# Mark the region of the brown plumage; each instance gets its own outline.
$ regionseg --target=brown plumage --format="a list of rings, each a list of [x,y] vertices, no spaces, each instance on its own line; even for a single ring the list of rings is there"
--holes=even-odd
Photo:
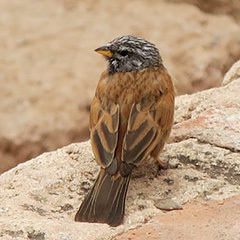
[[[152,157],[162,164],[162,162],[157,158],[170,134],[173,121],[174,107],[174,87],[170,76],[162,63],[162,60],[156,47],[142,38],[130,36],[124,36],[115,40],[100,48],[95,50],[104,55],[108,62],[108,68],[102,75],[98,84],[95,95],[92,102],[90,114],[90,135],[93,152],[97,163],[101,166],[99,175],[93,187],[87,195],[75,217],[76,221],[107,223],[112,226],[116,226],[122,223],[124,215],[126,194],[133,169],[146,159]]]

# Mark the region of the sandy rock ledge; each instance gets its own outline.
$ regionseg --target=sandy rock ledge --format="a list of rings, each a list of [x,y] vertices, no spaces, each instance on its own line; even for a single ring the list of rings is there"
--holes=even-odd
[[[136,171],[130,184],[126,207],[126,214],[124,224],[116,228],[112,228],[104,224],[77,223],[72,220],[83,198],[95,179],[99,169],[94,161],[89,142],[75,143],[53,152],[45,153],[38,157],[20,165],[0,176],[0,239],[64,239],[98,240],[113,239],[118,235],[118,239],[127,239],[127,237],[121,238],[121,234],[155,221],[155,214],[160,222],[170,215],[156,208],[155,204],[161,199],[172,199],[183,206],[183,209],[189,209],[189,203],[196,201],[207,202],[216,201],[221,203],[232,197],[240,195],[240,99],[239,95],[240,81],[239,78],[224,86],[191,95],[177,97],[175,123],[170,142],[166,147],[160,158],[168,164],[167,170],[159,170],[157,164],[149,162],[142,166]],[[230,229],[228,237],[219,239],[240,239],[240,234],[235,222],[229,222],[222,228],[226,232]],[[238,214],[240,220],[240,204],[236,201],[234,215]],[[157,231],[163,233],[165,229],[164,224],[160,224]],[[185,232],[185,239],[194,239]],[[167,239],[177,239],[171,233]],[[218,226],[209,222],[209,228]],[[177,210],[170,213],[177,212],[182,210]]]

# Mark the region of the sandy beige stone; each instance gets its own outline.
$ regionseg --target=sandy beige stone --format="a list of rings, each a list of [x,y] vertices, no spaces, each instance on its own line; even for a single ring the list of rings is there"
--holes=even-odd
[[[233,65],[229,71],[228,71],[224,77],[222,84],[224,86],[235,80],[240,80],[240,60],[235,63]]]
[[[239,220],[240,216],[240,195],[229,199],[225,201],[221,202],[214,201],[202,202],[193,201],[186,205],[184,211],[177,211],[160,214],[152,219],[149,223],[140,228],[132,230],[113,239],[114,240],[142,240],[146,239],[151,240],[161,239],[176,240],[176,239],[181,240],[191,239],[198,240],[210,240],[214,239],[219,240],[238,240],[240,237],[240,224]]]

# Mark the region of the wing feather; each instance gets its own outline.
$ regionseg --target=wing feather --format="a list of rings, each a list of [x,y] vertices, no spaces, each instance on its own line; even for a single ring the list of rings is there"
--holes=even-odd
[[[141,104],[133,104],[129,117],[128,125],[123,144],[122,160],[128,163],[137,164],[148,157],[150,155],[156,158],[163,147],[170,133],[173,121],[174,103],[174,96],[171,94],[164,93],[166,94],[159,95],[158,101],[151,104],[147,107],[141,108]]]
[[[133,104],[129,117],[128,126],[124,140],[122,156],[122,160],[129,163],[137,164],[142,160],[147,157],[152,149],[150,144],[155,140],[158,130],[158,126],[153,120],[148,110],[142,111],[139,105]]]
[[[118,139],[119,117],[119,109],[118,105],[112,105],[110,110],[104,110],[101,106],[99,100],[95,99],[91,109],[91,113],[92,119],[90,119],[91,136],[91,142],[93,151],[97,162],[101,167],[105,168],[109,167],[112,163],[115,156],[115,152],[117,144]]]

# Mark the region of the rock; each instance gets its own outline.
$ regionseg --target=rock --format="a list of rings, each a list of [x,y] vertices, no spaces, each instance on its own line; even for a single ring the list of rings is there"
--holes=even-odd
[[[143,164],[134,172],[130,185],[126,205],[126,212],[123,224],[113,229],[105,224],[75,223],[73,218],[81,202],[93,183],[99,170],[93,158],[89,142],[75,143],[53,152],[45,153],[25,163],[21,164],[0,176],[0,236],[4,239],[25,239],[29,238],[50,239],[110,239],[130,230],[155,223],[152,233],[165,235],[169,233],[169,239],[176,239],[176,231],[187,232],[187,236],[194,234],[196,240],[202,237],[202,229],[208,228],[214,239],[219,240],[228,232],[236,239],[240,239],[239,224],[235,222],[239,217],[239,213],[240,175],[240,152],[238,139],[240,139],[239,122],[240,105],[238,104],[240,83],[239,78],[222,87],[208,90],[191,95],[177,96],[176,107],[176,119],[171,140],[161,155],[161,160],[168,163],[168,168],[160,171],[158,165],[150,161]],[[198,217],[189,218],[190,214],[199,214],[205,211],[209,215],[201,219],[205,227],[201,228],[194,227],[194,231],[189,231],[189,222],[180,225],[173,221],[171,226],[175,231],[169,230],[169,221],[176,215],[181,223],[188,217],[193,225],[198,223]],[[184,208],[180,211],[172,211],[167,214],[156,208],[155,203],[160,199],[172,199]],[[229,200],[232,207],[229,214],[230,207],[223,208],[211,207],[219,205],[227,206]],[[221,218],[220,224],[214,220],[216,215]],[[221,226],[220,230],[216,232],[216,226]],[[219,216],[218,211],[223,211]],[[225,215],[227,221],[223,221]],[[185,237],[186,240],[193,237]],[[132,236],[130,231],[128,236]]]
[[[172,199],[158,199],[160,200],[156,200],[155,206],[160,209],[166,211],[178,210],[182,210],[183,209],[182,205],[178,203]]]
[[[240,238],[240,223],[239,221],[240,215],[239,211],[240,207],[239,203],[240,199],[240,194],[239,196],[228,199],[224,202],[220,203],[216,201],[201,202],[201,203],[194,201],[187,204],[183,210],[179,211],[168,212],[163,215],[158,215],[152,219],[152,221],[139,228],[131,230],[130,231],[115,238],[112,240],[125,240],[129,239],[134,240],[142,240],[146,239],[151,240],[161,239],[176,240],[174,239],[183,240],[189,239],[200,240],[211,240],[209,239],[221,240],[225,239],[230,240],[236,240]]]
[[[239,78],[230,84],[223,86],[225,87],[211,89],[191,95],[187,95],[179,96],[176,101],[176,106],[178,114],[176,114],[174,127],[172,133],[172,141],[180,141],[187,138],[195,138],[201,142],[208,142],[214,146],[223,147],[233,152],[238,152],[240,149],[240,139],[239,132],[240,120],[239,103],[240,99],[239,92],[240,78]],[[238,68],[234,67],[225,76],[237,76]],[[234,68],[236,71],[234,74]]]
[[[230,70],[228,71],[224,77],[222,84],[222,86],[224,86],[235,80],[239,80],[240,78],[240,59],[238,62],[234,63]]]
[[[92,50],[120,35],[128,34],[139,35],[155,43],[160,50],[165,64],[175,78],[179,94],[190,93],[216,86],[220,86],[220,82],[225,72],[240,55],[240,28],[230,16],[217,16],[201,12],[198,8],[185,4],[175,4],[162,1],[151,0],[147,1],[110,1],[100,0],[96,2],[88,1],[77,2],[72,0],[54,1],[56,0],[42,1],[21,0],[21,5],[18,0],[1,1],[0,36],[1,47],[0,76],[1,91],[0,98],[0,156],[0,173],[19,163],[36,156],[45,151],[50,151],[73,142],[88,140],[88,122],[89,106],[98,80],[101,73],[106,67],[103,59]]]

